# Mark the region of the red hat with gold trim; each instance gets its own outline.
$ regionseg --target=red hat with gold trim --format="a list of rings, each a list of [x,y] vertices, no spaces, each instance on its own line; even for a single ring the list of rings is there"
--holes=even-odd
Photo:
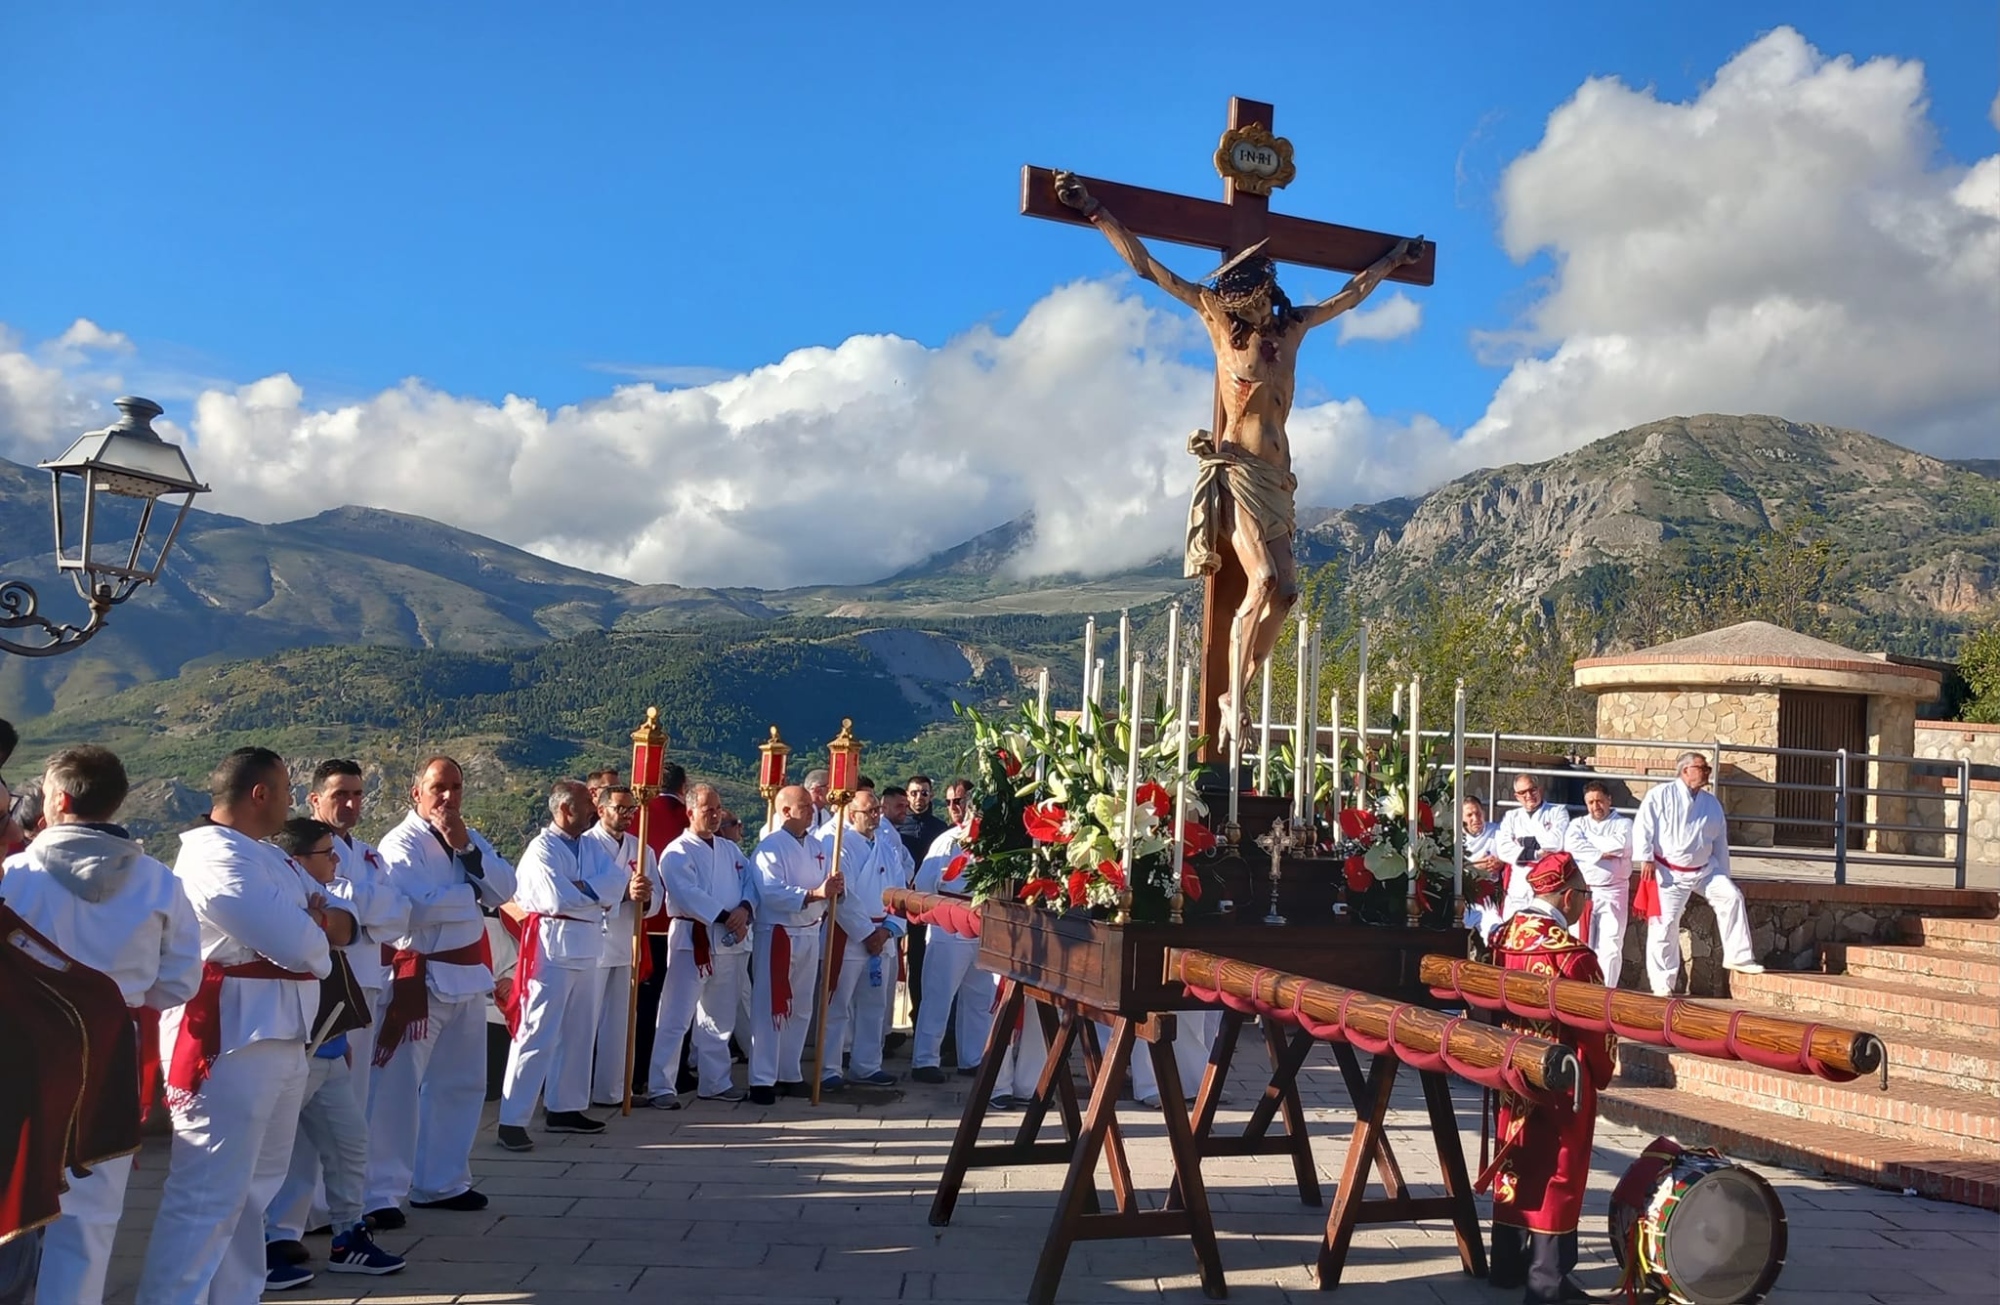
[[[1535,862],[1528,872],[1527,880],[1529,888],[1538,895],[1554,893],[1560,890],[1577,870],[1576,863],[1568,852],[1558,851],[1543,856]]]

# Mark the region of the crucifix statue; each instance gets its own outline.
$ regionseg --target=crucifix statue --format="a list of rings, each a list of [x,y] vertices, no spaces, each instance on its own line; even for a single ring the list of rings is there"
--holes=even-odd
[[[1156,284],[1200,314],[1217,359],[1213,430],[1195,431],[1189,448],[1201,461],[1189,514],[1185,574],[1205,577],[1199,729],[1210,741],[1206,759],[1228,756],[1228,744],[1245,726],[1244,689],[1270,655],[1299,591],[1294,554],[1296,484],[1285,426],[1294,400],[1297,353],[1305,333],[1363,302],[1384,278],[1428,285],[1434,280],[1435,246],[1419,237],[1404,238],[1268,213],[1268,194],[1293,176],[1290,142],[1271,136],[1272,106],[1238,98],[1231,101],[1230,126],[1215,157],[1225,181],[1225,200],[1217,203],[1030,167],[1024,171],[1023,213],[1095,225],[1140,277]],[[1357,273],[1337,294],[1317,304],[1295,308],[1276,284],[1279,261]],[[1139,236],[1222,249],[1227,261],[1200,284],[1183,280],[1157,260]]]

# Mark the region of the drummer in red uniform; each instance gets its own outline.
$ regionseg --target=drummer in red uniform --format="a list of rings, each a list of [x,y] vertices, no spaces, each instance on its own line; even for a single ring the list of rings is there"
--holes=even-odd
[[[1575,1048],[1583,1078],[1579,1105],[1528,1101],[1503,1092],[1498,1127],[1499,1151],[1480,1182],[1492,1181],[1494,1208],[1490,1284],[1497,1287],[1524,1285],[1527,1305],[1595,1300],[1570,1277],[1578,1258],[1578,1227],[1588,1181],[1598,1090],[1608,1085],[1612,1071],[1612,1037],[1578,1032],[1546,1021],[1508,1019],[1510,1026]],[[1573,912],[1588,909],[1590,890],[1568,853],[1553,853],[1538,860],[1527,875],[1534,896],[1501,926],[1493,941],[1496,962],[1507,969],[1581,982],[1602,983],[1597,956],[1569,931]]]

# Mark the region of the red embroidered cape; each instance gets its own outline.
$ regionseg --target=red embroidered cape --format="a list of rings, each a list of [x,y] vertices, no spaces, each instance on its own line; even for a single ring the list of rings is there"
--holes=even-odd
[[[1588,1180],[1598,1091],[1610,1083],[1613,1037],[1584,1033],[1548,1022],[1507,1017],[1507,1025],[1575,1048],[1584,1077],[1578,1109],[1566,1100],[1553,1105],[1535,1105],[1503,1092],[1497,1137],[1501,1148],[1493,1183],[1495,1222],[1547,1233],[1568,1233],[1578,1227]],[[1506,969],[1582,982],[1603,983],[1596,956],[1555,919],[1530,910],[1517,913],[1504,924],[1493,942],[1496,961]]]

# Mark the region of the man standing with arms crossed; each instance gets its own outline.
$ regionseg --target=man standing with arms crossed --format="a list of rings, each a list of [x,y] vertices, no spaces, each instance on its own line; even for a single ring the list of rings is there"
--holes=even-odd
[[[390,881],[411,902],[411,926],[390,960],[390,991],[381,1009],[369,1112],[370,1150],[367,1190],[370,1222],[379,1230],[402,1228],[406,1221],[399,1204],[407,1196],[415,1207],[477,1212],[489,1203],[471,1184],[470,1152],[478,1130],[486,1086],[486,1011],[494,983],[482,908],[496,909],[515,895],[515,869],[463,820],[464,772],[452,758],[434,755],[421,766],[411,792],[412,810],[385,836],[381,851]]]
[[[1633,860],[1657,880],[1660,911],[1647,925],[1647,969],[1653,994],[1664,997],[1673,994],[1681,964],[1678,924],[1692,893],[1702,894],[1714,911],[1723,947],[1725,969],[1746,974],[1761,974],[1764,967],[1757,963],[1744,898],[1731,879],[1726,816],[1717,797],[1708,790],[1711,768],[1705,754],[1689,751],[1677,758],[1677,780],[1655,786],[1640,803],[1633,830]]]
[[[298,865],[263,840],[278,831],[290,814],[291,790],[285,761],[267,748],[242,748],[228,755],[210,777],[212,807],[207,823],[183,834],[175,869],[200,925],[203,962],[200,987],[185,1005],[167,1011],[160,1030],[174,1143],[136,1297],[150,1305],[199,1305],[256,1301],[267,1286],[264,1215],[289,1166],[308,1070],[305,1054],[324,979],[331,971],[331,948],[353,941],[354,916],[327,904]]]
[[[1606,784],[1598,779],[1584,785],[1586,815],[1568,825],[1565,848],[1575,860],[1590,891],[1589,910],[1574,930],[1596,954],[1606,988],[1617,988],[1621,971],[1630,899],[1632,822],[1614,810]]]
[[[1510,916],[1535,896],[1527,884],[1527,873],[1540,857],[1564,850],[1569,818],[1566,808],[1543,802],[1543,780],[1524,772],[1514,775],[1513,790],[1518,806],[1503,816],[1493,842],[1493,854],[1505,864],[1502,906],[1502,917]]]
[[[801,1085],[803,1047],[811,1025],[820,948],[820,926],[829,902],[841,892],[844,883],[809,837],[816,813],[813,799],[803,786],[791,785],[778,792],[775,809],[776,828],[761,841],[752,862],[759,896],[752,964],[753,1000],[750,1100],[757,1105],[774,1105],[779,1082],[794,1090]]]

